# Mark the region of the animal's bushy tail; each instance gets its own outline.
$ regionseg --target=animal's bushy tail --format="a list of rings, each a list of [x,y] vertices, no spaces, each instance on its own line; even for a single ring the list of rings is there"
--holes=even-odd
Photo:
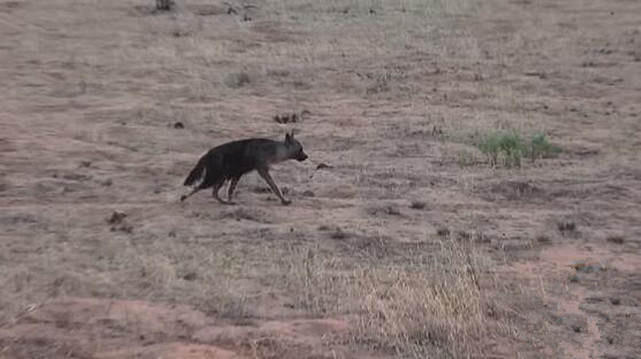
[[[201,182],[205,175],[205,161],[200,160],[197,164],[192,170],[187,177],[184,182],[184,186],[189,186],[193,185],[197,182]]]

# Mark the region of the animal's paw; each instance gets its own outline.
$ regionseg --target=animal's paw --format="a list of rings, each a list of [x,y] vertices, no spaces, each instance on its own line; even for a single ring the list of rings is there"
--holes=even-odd
[[[281,201],[283,205],[289,205],[291,204],[291,200],[287,199],[282,199],[282,201]]]

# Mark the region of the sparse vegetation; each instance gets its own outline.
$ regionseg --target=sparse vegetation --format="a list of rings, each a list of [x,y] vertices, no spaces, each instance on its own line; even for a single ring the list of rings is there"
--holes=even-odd
[[[165,357],[204,356],[267,358],[445,358],[638,357],[638,339],[626,334],[641,332],[641,311],[628,291],[639,279],[636,269],[639,226],[638,109],[637,33],[633,16],[641,11],[641,2],[564,1],[553,4],[537,1],[402,0],[180,1],[141,1],[49,0],[0,2],[1,68],[7,96],[0,96],[2,115],[0,146],[0,357]],[[180,205],[181,182],[196,156],[214,145],[246,137],[277,137],[291,127],[302,132],[312,162],[276,165],[275,178],[289,184],[296,203],[288,208],[257,192],[269,192],[260,176],[248,176],[237,207],[220,206],[204,196]],[[567,308],[582,326],[579,334],[567,320]],[[572,263],[604,264],[608,267],[585,266],[578,274]],[[561,152],[563,160],[544,160]]]
[[[488,135],[479,143],[478,147],[481,152],[486,155],[489,165],[493,167],[495,166],[502,165],[506,167],[520,167],[522,158],[525,154],[526,148],[521,136],[516,133],[501,133],[497,132]]]
[[[611,235],[606,238],[606,239],[608,242],[616,244],[622,244],[625,242],[625,238],[623,236],[619,235]]]
[[[530,140],[528,152],[528,157],[533,161],[537,159],[546,158],[550,158],[555,156],[562,152],[562,150],[560,147],[550,143],[544,133],[540,133],[532,136]]]
[[[467,150],[462,150],[458,152],[458,163],[461,168],[462,168],[475,165],[477,162],[475,155],[471,152]]]
[[[341,229],[340,227],[335,227],[333,231],[331,231],[330,236],[330,238],[338,240],[341,240],[347,238],[349,234]]]
[[[377,350],[398,354],[403,357],[422,358],[435,356],[466,357],[482,354],[481,337],[489,332],[498,333],[506,330],[507,324],[488,317],[488,308],[494,307],[493,300],[488,291],[494,282],[492,278],[479,278],[480,273],[486,273],[486,259],[481,257],[469,240],[448,238],[441,239],[439,249],[431,254],[416,256],[407,261],[397,263],[386,261],[377,265],[361,265],[340,259],[324,256],[313,250],[294,252],[289,270],[290,288],[297,296],[301,306],[315,313],[323,315],[341,314],[353,316],[352,340],[356,343]]]
[[[519,167],[520,167],[524,158],[528,158],[534,161],[538,159],[551,157],[556,155],[562,151],[559,147],[549,143],[545,135],[541,133],[533,135],[527,140],[517,132],[512,131],[510,132],[495,132],[484,136],[478,145],[479,150],[485,155],[490,166]]]
[[[174,0],[156,0],[156,9],[160,11],[170,11],[174,5]]]
[[[244,71],[236,72],[228,74],[225,78],[225,83],[228,87],[236,89],[242,87],[251,83],[251,79],[248,73]]]
[[[449,236],[450,235],[450,231],[449,228],[445,227],[441,227],[437,229],[437,235],[443,237]]]
[[[577,230],[577,226],[575,222],[571,221],[562,221],[557,223],[557,227],[559,231],[560,232],[565,236],[575,236],[578,234]]]
[[[427,204],[426,202],[417,200],[413,200],[410,205],[410,208],[418,210],[421,210],[426,208]]]

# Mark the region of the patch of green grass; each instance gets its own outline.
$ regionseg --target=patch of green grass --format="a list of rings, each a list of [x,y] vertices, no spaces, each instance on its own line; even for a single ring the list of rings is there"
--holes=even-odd
[[[562,152],[562,150],[560,147],[550,143],[547,139],[544,133],[539,133],[532,136],[530,141],[529,156],[533,161],[537,159],[544,158],[550,158],[555,156]]]
[[[462,150],[458,152],[458,163],[461,168],[472,166],[477,164],[477,160],[474,154],[474,153],[471,152],[467,150]]]
[[[524,155],[526,150],[524,142],[520,135],[516,133],[497,133],[488,134],[478,145],[479,150],[486,155],[490,165],[493,167],[500,165],[507,167],[520,167],[522,158]]]
[[[561,152],[561,148],[555,145],[551,144],[543,133],[536,134],[527,139],[515,132],[496,132],[488,135],[483,138],[478,145],[479,150],[487,157],[489,164],[493,167],[500,166],[509,167],[520,167],[522,163],[523,158],[530,158],[533,162],[538,159],[552,157]]]

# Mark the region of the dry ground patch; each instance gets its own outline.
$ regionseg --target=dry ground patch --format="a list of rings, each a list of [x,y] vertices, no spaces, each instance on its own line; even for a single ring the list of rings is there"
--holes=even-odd
[[[4,87],[0,103],[0,357],[183,358],[558,357],[630,358],[639,356],[640,299],[641,170],[639,166],[641,97],[641,5],[633,1],[322,1],[297,0],[264,2],[179,1],[174,12],[154,12],[153,1],[17,1],[0,1],[0,75]],[[311,160],[281,165],[273,172],[294,203],[284,208],[254,175],[243,179],[238,188],[238,207],[221,207],[204,192],[181,204],[181,181],[200,154],[221,141],[252,136],[275,137],[294,127]],[[482,145],[492,134],[515,134],[527,140],[540,135],[563,152],[513,161],[490,160]],[[297,122],[274,121],[275,116],[297,113]]]

